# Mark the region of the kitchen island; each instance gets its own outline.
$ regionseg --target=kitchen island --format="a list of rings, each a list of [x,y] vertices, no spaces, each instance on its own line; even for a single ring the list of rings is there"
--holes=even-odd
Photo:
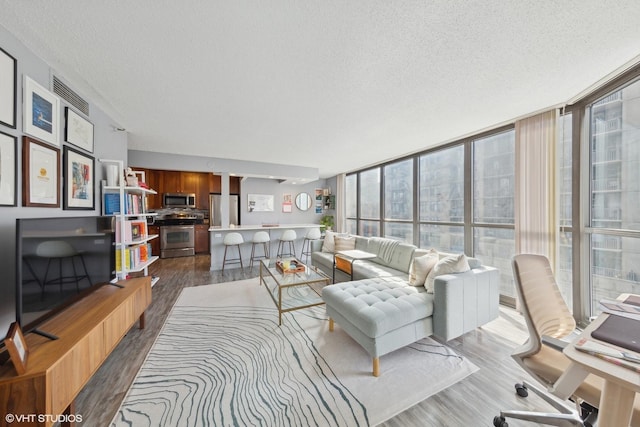
[[[300,257],[304,238],[308,229],[322,227],[318,224],[279,224],[277,225],[245,225],[233,227],[225,227],[213,226],[209,228],[210,238],[211,270],[221,270],[222,268],[225,247],[223,243],[224,237],[228,232],[237,232],[241,234],[245,243],[241,247],[242,260],[244,266],[249,266],[253,236],[256,231],[265,231],[269,233],[271,241],[270,244],[270,252],[272,257],[275,257],[278,246],[278,241],[280,237],[285,230],[292,229],[296,231],[297,237],[295,243],[296,257]],[[239,268],[240,264],[228,264],[226,268]],[[262,255],[262,247],[256,248],[256,255]],[[234,248],[231,257],[238,257]]]

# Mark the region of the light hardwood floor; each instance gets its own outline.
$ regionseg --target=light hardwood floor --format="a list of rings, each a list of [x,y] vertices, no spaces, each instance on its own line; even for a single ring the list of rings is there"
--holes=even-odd
[[[514,383],[526,379],[533,381],[510,357],[512,350],[526,339],[526,331],[522,317],[512,309],[502,308],[498,319],[485,326],[447,343],[450,347],[476,364],[481,369],[462,381],[427,399],[384,423],[387,427],[428,426],[492,426],[493,417],[502,409],[540,410],[553,411],[545,402],[533,395],[526,399],[518,398],[513,390]],[[209,257],[205,255],[185,258],[162,259],[152,265],[151,273],[161,278],[153,289],[153,301],[146,313],[146,328],[141,330],[134,326],[120,343],[76,399],[75,413],[82,414],[84,426],[106,426],[111,421],[183,287],[197,286],[251,278],[258,276],[258,267],[228,270],[223,274],[209,271]],[[509,419],[509,426],[531,426],[536,424]]]

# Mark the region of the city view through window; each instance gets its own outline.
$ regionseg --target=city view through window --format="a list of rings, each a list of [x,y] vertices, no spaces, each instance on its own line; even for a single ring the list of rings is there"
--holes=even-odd
[[[383,236],[446,252],[464,252],[501,271],[501,295],[516,298],[510,259],[515,253],[514,208],[515,174],[515,131],[511,129],[479,138],[471,138],[449,146],[351,174],[346,177],[346,212],[348,232],[368,236]],[[581,216],[585,221],[584,249],[580,259],[588,268],[589,276],[577,281],[590,306],[583,310],[586,316],[597,314],[598,301],[603,298],[615,298],[622,293],[639,293],[640,278],[640,80],[609,93],[587,107],[582,145],[589,147],[589,170],[576,174],[572,166],[578,163],[573,154],[573,112],[561,115],[558,122],[557,158],[558,228],[557,260],[555,273],[561,292],[569,307],[573,309],[575,267],[573,263],[573,239],[575,215],[579,213],[572,204],[575,185],[580,185],[589,195],[589,212]],[[584,182],[573,183],[575,176],[584,176]]]

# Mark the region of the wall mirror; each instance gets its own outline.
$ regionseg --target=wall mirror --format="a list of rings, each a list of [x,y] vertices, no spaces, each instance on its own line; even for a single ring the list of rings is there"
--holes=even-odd
[[[295,201],[295,203],[297,208],[302,211],[306,211],[310,208],[312,203],[312,199],[310,195],[307,193],[300,193],[296,196]]]

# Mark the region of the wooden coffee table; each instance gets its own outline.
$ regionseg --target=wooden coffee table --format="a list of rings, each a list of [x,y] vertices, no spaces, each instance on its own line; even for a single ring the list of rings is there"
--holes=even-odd
[[[324,304],[321,294],[322,288],[330,283],[331,279],[321,271],[312,266],[306,266],[304,271],[292,273],[283,273],[276,266],[276,258],[260,260],[260,285],[264,284],[276,306],[279,314],[279,325],[282,325],[282,314],[287,312]]]

